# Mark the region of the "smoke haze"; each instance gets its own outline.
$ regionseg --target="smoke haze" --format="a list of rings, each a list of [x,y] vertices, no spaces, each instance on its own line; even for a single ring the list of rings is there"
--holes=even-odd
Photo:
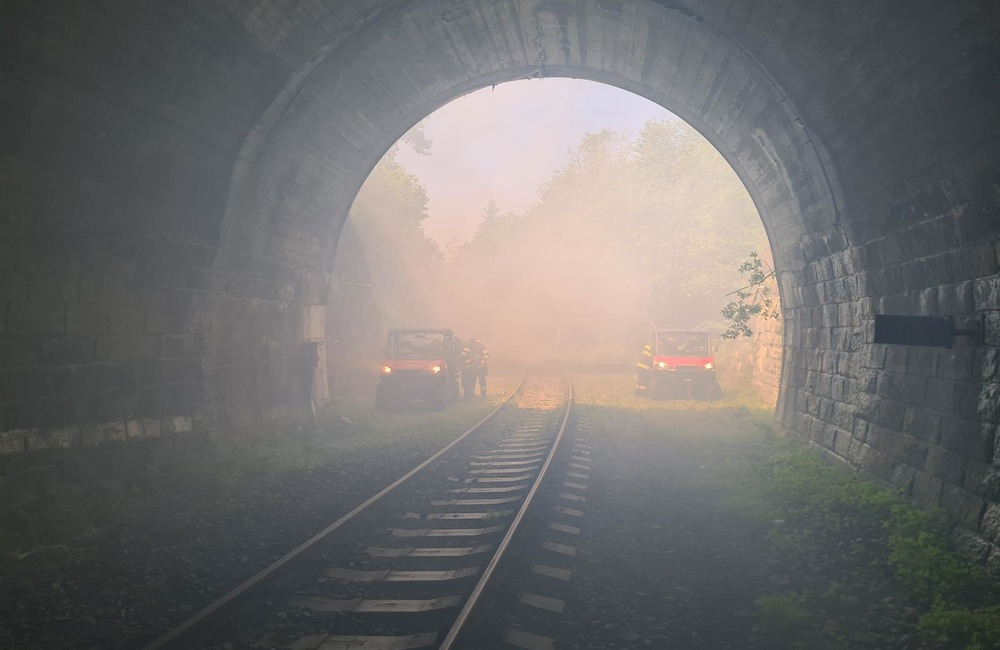
[[[565,163],[532,189],[535,199],[521,211],[502,210],[500,206],[516,204],[526,188],[496,180],[517,176],[519,156],[497,152],[477,173],[493,179],[491,199],[480,205],[465,204],[464,211],[473,229],[468,240],[442,246],[426,234],[431,198],[422,180],[403,161],[416,157],[405,144],[393,149],[373,172],[359,194],[351,215],[368,258],[379,317],[384,327],[452,327],[463,340],[473,336],[487,341],[494,364],[535,363],[552,359],[627,362],[642,343],[653,320],[660,326],[708,329],[717,333],[726,329],[719,314],[728,293],[742,285],[737,268],[752,250],[768,255],[768,245],[760,220],[743,186],[727,163],[699,134],[678,119],[648,121],[635,132],[603,130],[585,134],[568,153]],[[420,157],[423,168],[442,158],[442,169],[454,171],[454,160],[437,154],[435,138],[420,130],[430,138],[429,155]]]

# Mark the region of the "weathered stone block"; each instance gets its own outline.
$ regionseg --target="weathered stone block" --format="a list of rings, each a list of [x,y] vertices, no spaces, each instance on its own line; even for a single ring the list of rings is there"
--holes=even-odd
[[[838,432],[836,436],[833,450],[836,455],[842,458],[847,458],[853,438],[852,432],[843,430]]]
[[[925,403],[927,407],[945,413],[954,413],[956,408],[955,393],[955,385],[953,381],[934,378],[928,378],[926,386],[926,394]]]
[[[870,425],[871,426],[869,422],[860,417],[856,416],[855,417],[852,424],[852,438],[853,438],[861,442],[866,442]]]
[[[129,441],[137,441],[146,439],[159,437],[161,434],[161,423],[159,419],[131,419],[127,421],[127,437]]]
[[[174,311],[159,309],[148,309],[146,316],[145,330],[147,334],[168,334],[181,335],[188,334],[187,324],[189,312],[181,311]]]
[[[931,447],[926,441],[903,433],[899,433],[894,430],[887,430],[884,435],[887,440],[891,440],[888,451],[894,458],[905,463],[909,466],[919,469],[924,469],[925,461],[928,456],[928,451]]]
[[[938,506],[943,486],[942,480],[925,472],[918,471],[914,477],[911,496],[927,507],[934,507]]]
[[[913,308],[913,314],[920,315],[932,316],[937,314],[939,309],[938,296],[939,298],[939,291],[937,287],[930,287],[916,292]]]
[[[197,356],[203,354],[204,350],[204,337],[198,336],[174,336],[168,335],[163,337],[163,356],[171,357]]]
[[[892,400],[884,399],[879,404],[876,422],[881,426],[894,431],[901,431],[903,427],[904,419],[906,411],[906,404]]]
[[[988,573],[996,579],[1000,581],[1000,544],[990,544],[990,551],[986,563],[986,569]]]
[[[902,431],[913,436],[934,443],[938,441],[941,429],[941,413],[918,406],[906,406]]]
[[[927,450],[925,465],[917,467],[925,470],[933,476],[940,478],[947,483],[957,486],[962,484],[963,473],[966,461],[964,457],[939,447],[933,446]]]
[[[28,298],[34,302],[43,302],[49,300],[74,301],[78,299],[79,293],[79,279],[75,277],[48,273],[29,273],[28,288]]]
[[[105,420],[133,417],[139,412],[139,392],[136,387],[128,387],[104,391],[97,396],[98,402],[98,419]]]
[[[951,541],[954,548],[964,555],[979,563],[985,563],[991,551],[991,545],[978,535],[965,528],[956,526],[952,531],[951,536]]]
[[[29,402],[29,407],[32,412],[32,421],[38,426],[47,428],[64,426],[75,423],[77,419],[78,396],[71,394],[44,397]]]
[[[978,417],[981,411],[981,391],[980,386],[977,382],[967,381],[957,381],[955,384],[955,414],[963,418],[974,419]]]
[[[986,479],[986,474],[990,468],[990,463],[971,458],[965,462],[965,475],[962,479],[962,487],[974,494],[983,495],[983,483]]]
[[[32,302],[8,300],[9,308],[7,329],[10,333],[19,334],[61,334],[65,332],[66,314],[66,303],[57,300]]]
[[[89,423],[82,425],[81,430],[81,443],[85,447],[119,443],[125,443],[127,436],[127,430],[124,421],[120,421]]]
[[[76,369],[76,375],[78,383],[77,389],[79,392],[94,393],[130,386],[135,383],[135,367],[128,363],[119,362],[117,363],[98,363],[81,366]]]
[[[1000,311],[990,311],[985,314],[985,335],[984,333],[985,345],[993,347],[1000,347]]]
[[[976,353],[981,355],[981,378],[987,382],[1000,382],[1000,348],[979,348]]]
[[[107,305],[97,303],[71,302],[67,304],[66,319],[66,333],[70,335],[77,334],[103,334],[108,332],[109,324],[109,309]]]
[[[95,359],[95,339],[91,336],[41,336],[39,340],[39,362],[46,365],[67,365],[92,363]]]
[[[938,371],[938,362],[939,352],[936,348],[916,347],[909,351],[906,369],[908,373],[925,377],[932,377],[936,375]]]
[[[80,288],[79,299],[84,302],[109,304],[126,302],[128,298],[128,280],[120,277],[111,277],[105,276],[100,278],[94,277],[84,277],[80,279]]]
[[[879,405],[883,400],[876,395],[866,392],[859,395],[856,407],[856,414],[860,417],[868,421],[875,421],[879,409]]]
[[[1000,275],[992,275],[994,276],[981,278],[974,280],[974,303],[975,309],[979,311],[994,310],[1000,308]]]
[[[26,435],[7,435],[0,438],[0,455],[17,454],[24,453],[26,446]]]
[[[907,357],[910,351],[909,346],[900,346],[886,345],[885,360],[885,369],[891,372],[898,373],[905,373],[907,365]]]
[[[1000,384],[990,383],[984,383],[981,387],[977,407],[977,414],[984,420],[990,422],[1000,422]]]
[[[192,431],[192,420],[190,416],[173,416],[161,419],[161,428],[163,435],[175,434],[180,433],[184,433]]]
[[[939,440],[940,446],[967,458],[986,459],[986,446],[982,427],[977,420],[951,416],[942,416],[941,423],[941,434]]]
[[[110,335],[96,337],[95,353],[97,361],[122,361],[138,359],[146,359],[159,356],[162,345],[162,337],[142,335]]]
[[[109,323],[109,330],[111,334],[137,335],[143,334],[145,323],[145,308],[141,306],[122,304],[114,304],[110,306]]]
[[[992,542],[1000,542],[1000,504],[992,503],[987,506],[983,515],[981,525],[978,532],[986,539]]]
[[[980,494],[993,501],[1000,501],[1000,466],[994,464],[987,467],[982,480]]]
[[[38,431],[26,438],[26,451],[55,450],[70,449],[80,446],[81,442],[80,435],[80,429],[77,425],[55,429]]]
[[[938,370],[938,374],[941,378],[959,380],[973,380],[973,369],[975,353],[975,348],[964,347],[940,351]]]
[[[913,375],[901,375],[897,374],[892,377],[890,388],[890,393],[888,397],[893,400],[910,404],[922,404],[926,395],[927,378]]]
[[[904,494],[908,494],[912,488],[913,481],[915,477],[916,473],[915,469],[904,464],[899,464],[894,468],[892,477],[890,481],[891,485],[901,490]]]
[[[970,280],[954,284],[944,284],[939,287],[939,301],[940,315],[952,315],[969,314],[975,311],[973,298],[973,282]]]
[[[850,431],[852,429],[855,415],[855,410],[852,405],[844,402],[831,402],[832,406],[832,412],[829,417],[829,422],[834,426],[838,428]]]

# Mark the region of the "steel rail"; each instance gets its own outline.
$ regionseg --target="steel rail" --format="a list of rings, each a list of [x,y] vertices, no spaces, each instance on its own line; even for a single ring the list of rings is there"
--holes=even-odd
[[[554,441],[534,483],[526,496],[509,529],[500,543],[496,552],[471,593],[461,611],[437,650],[451,650],[459,635],[470,618],[471,614],[517,530],[542,482],[555,455],[567,427],[572,408],[573,390],[572,384],[567,376],[567,387],[566,394],[567,404],[565,413]]]
[[[326,538],[427,467],[490,420],[520,392],[526,381],[526,375],[503,401],[487,415],[457,438],[403,476],[291,551],[182,623],[144,647],[144,650],[165,650],[189,648],[194,639],[223,622],[235,610],[254,597],[262,589],[275,581],[297,561],[304,559]]]

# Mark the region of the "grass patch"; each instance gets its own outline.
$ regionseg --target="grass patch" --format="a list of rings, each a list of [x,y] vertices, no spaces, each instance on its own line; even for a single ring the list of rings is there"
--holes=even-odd
[[[773,536],[788,535],[784,524],[814,539],[850,539],[853,552],[868,559],[874,568],[883,567],[907,590],[914,606],[922,612],[917,627],[938,642],[971,650],[1000,647],[1000,594],[995,583],[980,566],[952,550],[941,518],[910,505],[900,493],[863,479],[825,460],[819,453],[797,440],[763,435],[749,462],[731,463],[718,474],[721,481],[729,481],[737,496],[729,500],[729,509],[747,519],[774,524]],[[758,601],[758,607],[780,617],[783,610],[792,611],[791,602],[784,596],[776,600]]]

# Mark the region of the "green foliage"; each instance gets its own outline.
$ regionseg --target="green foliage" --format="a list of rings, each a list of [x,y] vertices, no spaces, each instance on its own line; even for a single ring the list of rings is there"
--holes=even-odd
[[[987,650],[1000,647],[1000,605],[969,609],[965,607],[950,605],[942,600],[936,600],[930,613],[923,615],[917,625],[920,629],[933,636],[939,641],[956,640],[964,644],[965,650]]]
[[[424,235],[422,224],[427,217],[428,198],[426,190],[417,177],[406,170],[391,152],[378,163],[359,193],[352,208],[351,217],[364,250],[379,252],[368,257],[374,293],[382,311],[382,321],[389,327],[416,322],[434,322],[431,302],[425,298],[439,292],[442,258],[437,244]]]
[[[749,325],[753,318],[759,316],[769,319],[777,319],[780,315],[780,308],[775,281],[775,270],[755,251],[751,251],[747,259],[738,267],[738,271],[746,277],[747,285],[726,295],[736,295],[736,299],[731,301],[724,306],[721,312],[724,319],[730,323],[727,329],[722,335],[723,339],[734,339],[740,337],[752,337],[753,331]]]
[[[839,531],[857,539],[864,553],[875,557],[874,564],[887,567],[919,606],[932,609],[920,618],[921,629],[950,640],[969,644],[969,649],[1000,647],[999,605],[992,605],[1000,596],[983,568],[951,549],[945,529],[938,518],[911,505],[897,492],[856,476],[826,461],[819,453],[794,440],[773,438],[764,442],[748,473],[740,479],[740,497],[731,501],[731,508],[756,520],[783,520],[818,537]]]
[[[800,622],[805,621],[808,617],[808,612],[805,607],[806,599],[804,595],[792,592],[787,594],[762,596],[756,599],[755,603],[765,623],[773,627],[784,629],[789,628]]]

